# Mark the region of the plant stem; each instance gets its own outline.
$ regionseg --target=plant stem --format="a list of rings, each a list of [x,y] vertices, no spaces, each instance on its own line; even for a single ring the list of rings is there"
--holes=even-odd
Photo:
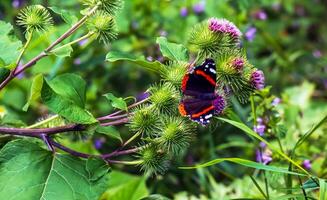
[[[54,151],[53,147],[49,141],[49,137],[45,134],[42,134],[41,137],[42,139],[45,143],[50,151],[55,152],[55,149]]]
[[[126,114],[120,114],[122,115],[110,116],[109,115],[97,118],[98,121],[111,120],[115,119],[119,119],[124,118],[129,116]]]
[[[34,128],[39,127],[50,122],[51,121],[60,117],[59,115],[55,115],[39,122],[34,124],[27,127],[26,128],[26,129],[30,129]]]
[[[85,35],[73,41],[61,46],[51,50],[49,53],[52,53],[68,46],[70,46],[81,41],[86,39],[90,37],[94,34],[94,32],[90,32]]]
[[[135,153],[141,149],[143,147],[138,147],[130,149],[120,151],[118,150],[115,151],[111,153],[107,154],[103,154],[101,157],[104,159],[106,159],[112,157],[123,155],[132,154],[130,153]]]
[[[107,126],[118,125],[123,124],[128,122],[130,120],[127,118],[121,118],[123,119],[118,119],[118,120],[105,123],[102,123],[99,125],[103,126]]]
[[[132,165],[137,165],[142,163],[142,161],[141,160],[129,161],[125,161],[111,160],[106,160],[107,162],[117,164]]]
[[[255,109],[254,97],[253,94],[251,94],[250,99],[251,104],[251,108],[253,115],[253,123],[255,127],[257,124],[256,107]]]

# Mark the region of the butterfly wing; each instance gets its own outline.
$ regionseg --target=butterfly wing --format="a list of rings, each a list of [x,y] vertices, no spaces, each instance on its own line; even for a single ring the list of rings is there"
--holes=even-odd
[[[190,119],[203,125],[207,125],[210,121],[214,114],[214,109],[213,100],[205,100],[194,98],[189,98],[187,99],[183,99],[179,106],[179,110],[182,116],[188,116]]]
[[[193,68],[191,72],[186,74],[183,79],[182,84],[182,90],[184,94],[185,95],[196,96],[199,94],[205,94],[212,93],[212,95],[215,91],[216,83],[216,67],[214,61],[211,59],[206,59],[202,64]]]

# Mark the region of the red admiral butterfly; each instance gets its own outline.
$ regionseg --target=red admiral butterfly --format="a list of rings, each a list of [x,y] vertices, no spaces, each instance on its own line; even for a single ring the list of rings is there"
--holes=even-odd
[[[224,98],[220,96],[215,92],[216,86],[216,67],[215,62],[211,59],[206,59],[201,65],[194,67],[183,77],[182,84],[181,88],[183,93],[183,98],[179,105],[179,111],[182,116],[188,116],[192,120],[197,122],[203,125],[207,125],[210,121],[214,114],[220,114],[224,108],[225,104]]]

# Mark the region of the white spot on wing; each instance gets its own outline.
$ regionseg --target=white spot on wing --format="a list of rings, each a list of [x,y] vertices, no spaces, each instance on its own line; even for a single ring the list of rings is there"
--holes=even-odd
[[[211,68],[209,69],[211,73],[216,74],[216,70],[215,70]]]
[[[210,114],[208,115],[207,116],[206,114],[205,119],[208,119],[212,117],[214,115]]]

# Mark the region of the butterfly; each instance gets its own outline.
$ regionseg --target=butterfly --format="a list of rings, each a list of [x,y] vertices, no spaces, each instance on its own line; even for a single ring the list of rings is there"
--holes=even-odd
[[[219,95],[215,92],[216,88],[216,79],[217,75],[215,62],[211,59],[206,59],[201,65],[197,66],[191,68],[189,72],[185,74],[182,80],[182,84],[181,88],[183,95],[182,99],[178,107],[179,111],[182,116],[187,116],[192,120],[204,126],[210,123],[210,119],[216,114],[220,114],[224,108],[225,104],[223,97]]]

